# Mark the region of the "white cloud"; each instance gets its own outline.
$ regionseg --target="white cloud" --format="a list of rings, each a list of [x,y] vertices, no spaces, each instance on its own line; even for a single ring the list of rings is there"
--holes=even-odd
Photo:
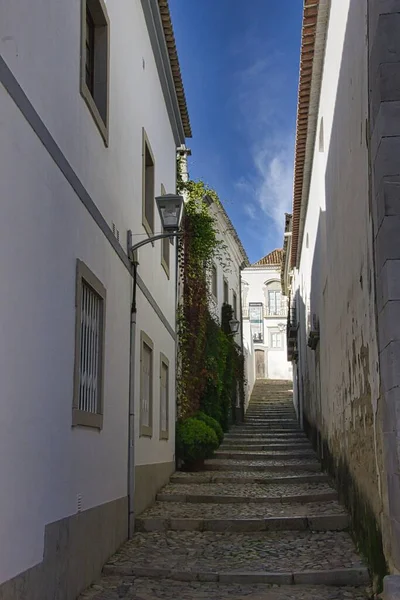
[[[248,144],[251,169],[237,181],[236,188],[242,195],[244,212],[251,219],[260,221],[259,225],[264,231],[267,249],[282,245],[284,224],[284,213],[291,211],[293,187],[294,132],[290,130],[282,104],[287,83],[285,76],[279,68],[279,57],[273,52],[266,58],[258,58],[252,63],[244,67],[236,76],[237,92],[236,99],[243,117],[241,131]]]

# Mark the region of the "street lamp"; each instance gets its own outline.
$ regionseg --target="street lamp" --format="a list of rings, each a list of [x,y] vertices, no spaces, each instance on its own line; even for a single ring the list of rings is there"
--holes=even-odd
[[[240,323],[237,319],[233,319],[229,321],[230,328],[231,330],[231,334],[236,335],[238,332]]]
[[[130,357],[129,380],[129,440],[128,469],[129,475],[128,479],[129,495],[129,537],[133,535],[134,527],[132,517],[134,513],[134,508],[132,504],[132,500],[134,495],[134,452],[133,433],[135,429],[134,423],[135,405],[134,393],[136,376],[135,374],[136,316],[137,309],[136,304],[137,272],[138,263],[135,259],[135,251],[142,246],[160,239],[167,238],[176,237],[183,234],[179,231],[183,212],[184,200],[182,196],[173,194],[167,194],[155,198],[161,221],[162,233],[148,238],[132,245],[132,232],[128,230],[128,235],[127,246],[129,259],[132,264],[133,284],[131,310],[130,333]]]
[[[149,243],[168,237],[176,237],[182,234],[179,230],[183,214],[184,200],[182,196],[174,194],[167,194],[154,198],[159,212],[163,233],[153,236],[132,245],[131,242],[132,233],[128,240],[128,253],[131,261],[134,262],[134,252],[139,248]]]

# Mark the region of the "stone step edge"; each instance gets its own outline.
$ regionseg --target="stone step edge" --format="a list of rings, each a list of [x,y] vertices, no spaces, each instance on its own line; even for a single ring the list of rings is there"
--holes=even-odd
[[[190,479],[184,476],[175,475],[171,477],[170,482],[177,484],[187,484],[222,483],[234,483],[249,484],[254,483],[268,485],[268,484],[287,483],[292,484],[329,482],[330,480],[329,476],[324,473],[316,473],[318,474],[303,475],[299,476],[279,477],[279,476],[267,478],[254,476],[250,477],[236,476],[238,477],[229,477],[225,475],[213,475],[206,478],[201,475],[191,477]]]
[[[326,492],[310,494],[301,494],[286,496],[247,496],[228,495],[208,494],[210,495],[195,494],[161,493],[157,494],[156,499],[158,502],[191,503],[197,504],[202,503],[225,504],[246,504],[250,503],[255,504],[279,504],[284,505],[294,503],[299,503],[328,502],[338,500],[338,495],[336,490]]]
[[[339,569],[294,571],[289,573],[281,572],[247,571],[228,571],[222,572],[168,569],[152,567],[128,565],[105,565],[102,572],[106,576],[114,575],[158,579],[172,579],[177,581],[194,582],[248,584],[246,585],[261,584],[294,585],[319,585],[339,587],[344,586],[357,587],[371,583],[367,567],[351,567]]]
[[[250,442],[240,443],[234,440],[224,440],[219,448],[221,450],[232,450],[236,452],[236,450],[241,450],[245,451],[254,452],[257,450],[264,452],[273,451],[286,450],[289,452],[293,452],[296,450],[312,450],[313,448],[309,442],[304,442],[296,444],[292,442],[289,444],[277,444],[271,443],[263,444],[259,444],[256,442]]]
[[[311,450],[288,451],[287,453],[278,453],[274,454],[267,451],[263,454],[259,454],[255,452],[243,450],[245,451],[242,451],[219,450],[214,453],[215,458],[235,460],[250,460],[254,461],[261,460],[290,460],[304,458],[316,458],[315,452]]]
[[[278,465],[270,464],[262,464],[259,460],[258,464],[251,465],[245,464],[238,464],[233,461],[230,465],[227,458],[225,463],[211,463],[209,462],[205,463],[206,470],[211,471],[263,471],[276,472],[289,470],[292,471],[304,471],[317,472],[321,471],[321,465],[317,462],[307,462],[296,464],[297,463],[291,464],[290,463]]]
[[[225,532],[239,532],[244,533],[257,532],[296,531],[346,531],[349,526],[349,518],[347,514],[329,514],[318,516],[273,517],[259,518],[212,518],[206,519],[202,518],[136,517],[135,522],[135,530],[139,532],[170,531]]]

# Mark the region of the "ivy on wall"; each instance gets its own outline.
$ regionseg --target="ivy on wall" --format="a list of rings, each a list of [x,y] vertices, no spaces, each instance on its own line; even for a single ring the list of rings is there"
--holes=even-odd
[[[237,391],[244,397],[244,377],[243,360],[240,349],[235,343],[230,333],[229,321],[232,317],[233,311],[230,305],[224,305],[220,321],[217,315],[213,313],[213,302],[209,282],[209,276],[213,262],[218,261],[226,271],[230,263],[226,245],[219,238],[216,224],[208,204],[203,200],[208,195],[217,205],[219,201],[217,193],[202,182],[183,182],[180,176],[180,167],[178,161],[178,192],[185,195],[185,212],[183,220],[183,234],[180,239],[178,253],[179,258],[180,298],[178,315],[178,419],[183,419],[193,416],[200,410],[216,419],[226,431],[235,416],[235,400]]]

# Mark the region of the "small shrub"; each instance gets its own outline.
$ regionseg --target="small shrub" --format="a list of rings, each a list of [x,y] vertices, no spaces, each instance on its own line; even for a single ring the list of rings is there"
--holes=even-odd
[[[188,419],[178,422],[176,428],[176,450],[178,458],[182,459],[186,465],[188,464],[211,457],[214,451],[218,448],[219,444],[215,431],[204,422],[196,418],[188,418]]]
[[[224,433],[222,428],[220,424],[217,420],[201,411],[195,415],[195,418],[201,420],[214,430],[217,436],[220,445],[222,442],[224,437]]]

